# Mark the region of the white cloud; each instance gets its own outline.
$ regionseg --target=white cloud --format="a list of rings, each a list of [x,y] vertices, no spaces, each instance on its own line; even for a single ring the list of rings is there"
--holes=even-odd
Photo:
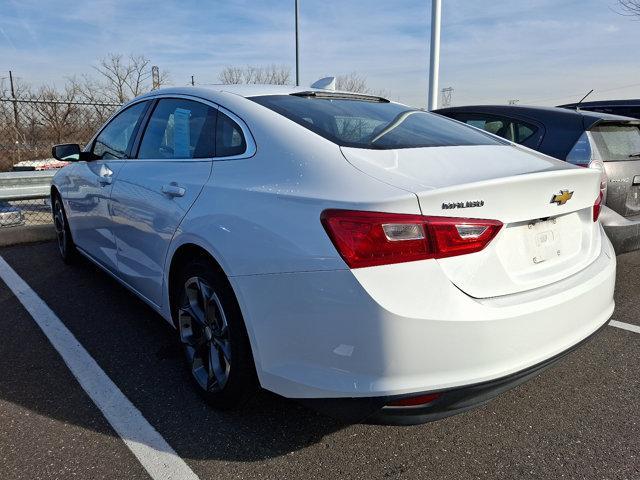
[[[90,65],[108,52],[143,53],[163,68],[168,69],[175,84],[187,84],[192,73],[200,83],[215,83],[219,69],[230,64],[273,63],[294,65],[292,2],[286,0],[248,1],[219,0],[205,3],[193,1],[174,2],[105,0],[43,2],[35,0],[0,2],[0,30],[0,55],[4,67],[35,83],[61,81],[66,76],[90,71]],[[637,23],[612,11],[612,0],[531,0],[526,2],[446,0],[443,7],[441,86],[453,86],[455,104],[499,102],[514,98],[552,104],[570,100],[592,88],[614,96],[640,96],[640,86],[627,86],[639,82],[637,59],[640,37]],[[302,79],[306,84],[324,75],[357,71],[366,76],[374,89],[386,89],[394,99],[417,105],[425,104],[428,70],[429,4],[423,0],[325,2],[320,0],[306,0],[301,3],[301,59]]]

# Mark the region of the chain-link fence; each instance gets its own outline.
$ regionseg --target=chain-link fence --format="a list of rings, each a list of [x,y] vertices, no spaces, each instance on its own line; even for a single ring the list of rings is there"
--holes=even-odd
[[[34,98],[0,98],[0,178],[0,229],[22,226],[28,226],[51,223],[51,217],[49,201],[46,197],[46,184],[41,196],[37,195],[28,195],[26,199],[20,189],[33,180],[28,173],[13,173],[8,172],[25,172],[58,168],[62,165],[51,158],[51,146],[58,143],[72,143],[85,144],[106,120],[121,105],[109,103],[98,103],[67,101],[59,99]],[[51,179],[43,179],[47,183]]]
[[[51,208],[49,198],[41,198],[41,199],[7,201],[0,201],[0,228],[5,228],[48,224],[52,222]]]
[[[15,170],[24,170],[48,168],[51,153],[51,146],[58,143],[77,143],[82,145],[88,141],[95,132],[120,105],[109,103],[74,102],[56,99],[30,98],[26,99],[0,98],[0,172]]]

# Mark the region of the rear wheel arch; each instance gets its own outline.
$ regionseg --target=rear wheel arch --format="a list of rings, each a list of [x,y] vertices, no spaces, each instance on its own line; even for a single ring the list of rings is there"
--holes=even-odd
[[[216,274],[223,278],[228,287],[232,291],[237,303],[237,296],[226,274],[220,264],[211,253],[204,248],[194,243],[186,243],[177,248],[172,256],[169,268],[168,283],[169,304],[172,321],[175,327],[174,316],[176,309],[176,296],[179,291],[180,285],[177,284],[179,277],[181,267],[191,260],[196,259],[202,259],[211,265]]]
[[[168,281],[171,318],[184,349],[191,372],[199,387],[198,392],[213,406],[225,409],[232,408],[250,398],[259,384],[253,352],[253,344],[247,331],[247,326],[239,304],[238,297],[221,265],[208,250],[196,244],[186,243],[177,248],[170,261]],[[224,335],[229,354],[223,354],[227,361],[226,366],[227,377],[219,392],[209,390],[209,380],[205,379],[206,387],[201,380],[203,365],[208,364],[211,370],[212,361],[202,363],[202,358],[193,356],[197,345],[202,345],[199,340],[190,340],[197,332],[193,325],[204,325],[211,318],[207,313],[207,308],[202,305],[201,311],[205,312],[204,317],[195,323],[184,324],[187,318],[195,319],[192,309],[184,307],[185,285],[198,285],[198,290],[202,292],[208,291],[215,299],[222,317],[217,315],[213,318],[223,318],[227,334],[223,334],[218,320],[213,322],[210,330],[200,331],[199,335],[211,342],[212,337],[219,338],[213,343],[218,345]],[[207,285],[207,290],[200,290],[202,285]],[[192,311],[184,317],[184,311]],[[210,370],[206,373],[211,376]]]

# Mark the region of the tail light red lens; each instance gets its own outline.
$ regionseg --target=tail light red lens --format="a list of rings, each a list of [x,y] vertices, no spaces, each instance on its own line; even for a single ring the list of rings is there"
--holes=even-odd
[[[388,403],[387,406],[394,407],[408,407],[419,406],[427,404],[439,399],[443,395],[440,393],[433,393],[414,397],[410,397],[404,398]]]
[[[598,219],[600,214],[602,203],[603,198],[603,194],[601,191],[593,207],[593,220],[595,223]]]
[[[501,222],[494,220],[488,220],[442,217],[344,210],[325,210],[321,216],[321,221],[337,250],[350,268],[357,268],[435,258],[441,258],[477,252],[485,248],[496,235],[502,226]]]
[[[600,190],[602,194],[604,199],[606,195],[608,183],[608,178],[605,167],[603,162],[599,160],[592,160],[587,164],[575,164],[578,166],[589,168],[597,170],[601,172],[600,185]]]

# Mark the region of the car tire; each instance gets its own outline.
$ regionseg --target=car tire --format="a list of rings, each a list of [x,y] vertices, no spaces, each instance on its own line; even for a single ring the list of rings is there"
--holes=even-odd
[[[180,270],[172,296],[174,300],[173,317],[193,384],[200,395],[212,406],[219,409],[229,409],[241,405],[255,393],[258,385],[252,353],[244,322],[237,301],[226,276],[207,258],[201,257],[188,261]]]
[[[55,194],[52,200],[52,211],[54,226],[56,234],[59,252],[63,261],[67,264],[73,264],[77,258],[77,250],[73,241],[69,227],[63,203],[59,195]]]

